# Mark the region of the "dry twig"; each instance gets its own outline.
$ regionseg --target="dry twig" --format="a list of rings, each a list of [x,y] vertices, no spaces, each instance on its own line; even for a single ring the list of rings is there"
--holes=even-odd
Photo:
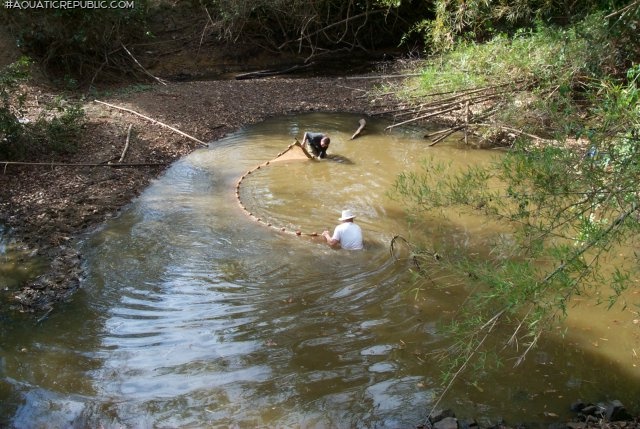
[[[206,148],[208,144],[200,140],[173,127],[161,122],[141,114],[133,110],[126,108],[113,105],[96,99],[95,102],[105,105],[109,107],[128,112],[136,115],[152,122],[153,123],[160,125],[169,129],[200,144]]]
[[[153,75],[145,69],[131,53],[126,47],[124,44],[120,44],[125,51],[133,60],[142,70],[142,71],[153,79],[162,84],[163,85],[167,85],[167,83],[161,79]]]
[[[130,124],[128,128],[127,133],[125,144],[123,151],[119,160],[118,163],[122,163],[125,157],[127,151],[129,147],[130,137],[131,136],[132,124]]]

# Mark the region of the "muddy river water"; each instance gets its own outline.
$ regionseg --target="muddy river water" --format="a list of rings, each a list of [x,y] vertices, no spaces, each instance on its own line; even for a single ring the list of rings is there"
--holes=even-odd
[[[385,121],[370,117],[363,136],[349,140],[358,125],[358,116],[316,113],[276,118],[242,130],[180,160],[119,215],[82,242],[87,275],[78,294],[39,323],[3,319],[0,349],[0,425],[21,428],[102,427],[106,428],[199,427],[411,428],[422,423],[441,392],[440,369],[428,355],[449,345],[437,329],[441,318],[456,311],[469,292],[469,280],[439,272],[435,283],[416,283],[408,259],[391,257],[388,246],[395,235],[424,240],[408,229],[405,212],[388,194],[398,173],[416,168],[427,157],[451,163],[451,168],[466,168],[469,164],[489,162],[496,152],[461,149],[451,141],[428,148],[423,139],[424,129],[384,131]],[[438,406],[453,409],[459,417],[494,424],[502,417],[509,423],[545,423],[571,415],[568,406],[577,398],[593,402],[619,398],[629,409],[639,408],[640,391],[640,329],[636,294],[629,294],[630,306],[606,311],[586,301],[518,367],[487,373],[477,380],[462,375]],[[354,211],[365,235],[366,251],[350,252],[331,249],[317,239],[280,233],[249,218],[236,201],[234,186],[244,172],[273,157],[307,130],[330,133],[332,161],[279,161],[243,180],[241,191],[243,205],[262,218],[295,230],[318,231],[333,229],[343,207]],[[492,232],[480,219],[451,217],[446,228],[452,240],[488,246]],[[6,248],[0,257],[9,260]]]

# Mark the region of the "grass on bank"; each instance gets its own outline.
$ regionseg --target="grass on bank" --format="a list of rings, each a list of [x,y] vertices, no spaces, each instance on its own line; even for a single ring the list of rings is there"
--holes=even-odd
[[[394,90],[399,98],[407,102],[416,104],[428,99],[449,98],[453,94],[466,92],[483,88],[500,88],[500,110],[492,117],[495,121],[536,133],[541,132],[562,138],[576,128],[575,124],[583,121],[584,110],[590,98],[599,91],[598,82],[606,77],[608,67],[614,60],[615,53],[612,48],[607,23],[602,14],[594,14],[573,26],[566,28],[539,26],[534,30],[521,30],[512,37],[500,34],[486,43],[462,42],[453,50],[428,60],[418,71],[422,75],[409,84]]]
[[[421,68],[421,77],[393,92],[408,103],[418,104],[433,99],[451,99],[452,95],[482,88],[504,85],[494,106],[498,106],[485,121],[549,136],[544,144],[523,134],[516,139],[508,153],[493,166],[450,175],[433,163],[425,163],[423,170],[403,173],[395,182],[394,195],[414,217],[452,207],[466,213],[500,222],[512,230],[513,253],[507,258],[500,258],[487,251],[482,259],[441,242],[436,249],[416,249],[428,257],[435,252],[443,256],[441,263],[468,276],[476,286],[455,319],[446,328],[453,342],[451,348],[443,352],[447,366],[443,371],[448,382],[483,356],[505,356],[510,349],[514,362],[521,362],[542,336],[564,317],[570,302],[577,295],[601,292],[603,304],[612,306],[630,285],[640,266],[638,253],[629,253],[636,263],[617,264],[615,255],[622,248],[636,248],[640,231],[640,94],[640,66],[634,63],[624,75],[613,73],[617,53],[606,20],[598,13],[568,28],[539,27],[534,31],[522,31],[513,37],[499,36],[486,43],[462,43],[452,51],[430,60]],[[513,334],[501,341],[484,342],[497,324],[509,326]],[[503,183],[505,188],[495,189],[490,181]],[[604,265],[602,261],[613,261],[613,265]],[[482,366],[490,364],[482,358]],[[500,366],[500,357],[493,362]]]

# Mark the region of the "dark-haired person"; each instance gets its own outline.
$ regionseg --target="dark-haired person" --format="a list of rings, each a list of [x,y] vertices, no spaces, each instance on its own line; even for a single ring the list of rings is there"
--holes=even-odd
[[[314,132],[305,132],[303,136],[302,147],[306,149],[314,158],[325,158],[327,154],[326,152],[329,146],[330,142],[330,138],[326,134]]]

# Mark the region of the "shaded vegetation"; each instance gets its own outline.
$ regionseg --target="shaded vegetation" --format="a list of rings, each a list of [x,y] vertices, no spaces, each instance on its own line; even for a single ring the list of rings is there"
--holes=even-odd
[[[75,149],[76,139],[84,122],[84,111],[77,103],[69,101],[62,97],[57,97],[49,101],[42,102],[36,117],[26,117],[26,96],[21,86],[29,77],[29,61],[24,58],[19,61],[0,71],[0,160],[13,161],[31,158],[38,154],[47,153],[69,153]]]
[[[230,1],[220,0],[209,0],[203,4],[219,28],[219,34],[224,40],[232,42],[241,41],[256,43],[273,52],[287,50],[306,56],[307,60],[339,51],[361,50],[366,51],[395,46],[400,38],[415,22],[416,18],[424,17],[428,12],[428,2],[417,2],[389,3],[376,0],[357,1],[325,0]]]
[[[41,68],[53,80],[57,80],[59,84],[72,88],[76,87],[79,80],[92,82],[96,79],[111,79],[132,74],[134,70],[130,65],[132,61],[123,48],[124,45],[145,39],[147,5],[145,0],[135,0],[133,8],[87,9],[81,8],[59,9],[5,9],[0,15],[16,39],[18,45],[24,53],[37,61]]]
[[[434,244],[435,248],[414,250],[427,261],[436,253],[443,256],[439,263],[471,279],[475,285],[459,314],[442,329],[454,340],[450,350],[443,350],[445,379],[450,382],[464,367],[498,365],[511,352],[517,366],[548,330],[565,317],[569,304],[575,296],[594,294],[604,305],[613,306],[629,286],[634,286],[639,257],[636,251],[640,230],[640,105],[638,52],[636,43],[620,43],[633,39],[640,20],[640,3],[636,2],[615,11],[601,5],[590,5],[600,10],[565,26],[537,24],[535,30],[528,26],[478,42],[473,31],[456,40],[449,51],[424,63],[421,78],[391,90],[411,106],[466,100],[471,106],[471,113],[454,115],[452,132],[463,130],[494,141],[500,132],[509,134],[504,143],[511,149],[496,164],[453,174],[435,160],[426,160],[422,170],[400,174],[395,184],[395,197],[408,208],[414,219],[451,209],[501,224],[504,233],[489,238],[489,247],[469,249],[442,242]],[[511,335],[496,341],[486,341],[498,324],[511,327]],[[468,94],[491,89],[491,97],[473,103]],[[622,306],[638,304],[623,302]]]
[[[357,1],[327,0],[304,1],[300,0],[254,1],[246,0],[237,1],[213,0],[172,2],[120,1],[121,7],[106,9],[2,9],[0,19],[7,24],[22,50],[41,65],[44,71],[61,85],[71,86],[127,77],[145,78],[144,66],[138,58],[147,57],[146,52],[174,39],[175,35],[168,36],[171,40],[161,40],[156,33],[168,27],[182,26],[191,28],[183,31],[183,47],[197,42],[198,47],[213,43],[223,51],[228,48],[251,55],[257,52],[294,55],[303,63],[343,55],[350,52],[364,53],[397,47],[400,39],[417,21],[429,14],[428,3],[416,1],[392,5],[376,0]]]

